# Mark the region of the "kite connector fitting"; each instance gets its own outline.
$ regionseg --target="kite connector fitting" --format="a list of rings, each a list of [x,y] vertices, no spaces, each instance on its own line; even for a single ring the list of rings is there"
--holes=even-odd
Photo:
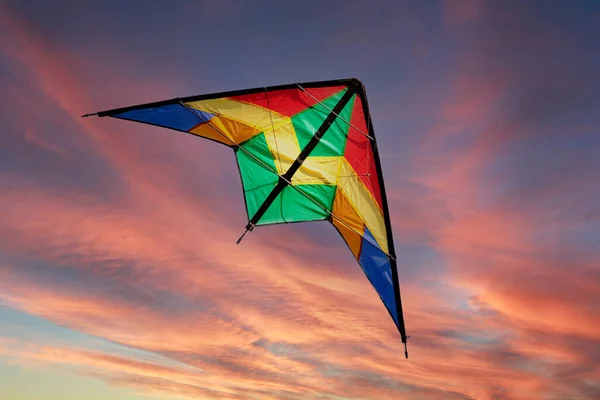
[[[255,226],[252,222],[249,222],[246,227],[246,228],[244,232],[241,236],[237,241],[236,244],[239,244],[242,240],[248,231],[252,231]]]

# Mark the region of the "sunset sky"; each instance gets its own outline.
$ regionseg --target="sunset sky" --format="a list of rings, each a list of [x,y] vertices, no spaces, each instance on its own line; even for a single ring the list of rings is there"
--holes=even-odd
[[[596,1],[237,1],[56,1],[2,0],[0,9],[0,400],[268,399],[381,400],[600,400],[600,2]],[[235,245],[247,222],[238,170],[231,149],[213,142],[160,128],[105,118],[81,118],[81,114],[175,97],[272,85],[353,77],[360,79],[366,87],[381,158],[395,240],[410,356],[406,361],[397,328],[342,239],[327,222],[259,227]]]

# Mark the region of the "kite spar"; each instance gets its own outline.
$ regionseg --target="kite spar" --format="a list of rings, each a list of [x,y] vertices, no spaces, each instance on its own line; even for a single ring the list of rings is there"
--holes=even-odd
[[[385,306],[399,331],[408,359],[407,338],[402,307],[393,238],[383,176],[364,86],[358,79],[337,80],[283,85],[201,95],[142,104],[84,115],[116,118],[168,128],[212,140],[233,148],[240,172],[248,220],[244,234],[239,238],[238,244],[247,232],[260,225],[328,220],[343,238]]]

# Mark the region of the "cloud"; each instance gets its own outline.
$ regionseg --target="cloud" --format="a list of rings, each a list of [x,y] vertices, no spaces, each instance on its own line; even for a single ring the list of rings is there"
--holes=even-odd
[[[410,115],[430,115],[433,122],[411,139],[418,145],[400,164],[407,167],[386,176],[395,229],[402,252],[399,260],[412,358],[405,362],[399,337],[383,306],[337,235],[323,226],[261,228],[234,245],[246,221],[233,158],[224,163],[225,150],[180,134],[178,140],[158,129],[78,117],[103,105],[158,99],[175,91],[173,87],[115,75],[108,52],[106,67],[91,67],[83,55],[64,48],[12,12],[3,13],[2,21],[12,40],[1,41],[3,55],[19,67],[24,103],[30,94],[41,94],[29,113],[12,115],[14,156],[0,176],[3,188],[0,200],[0,300],[14,308],[127,347],[158,356],[151,361],[76,347],[35,346],[8,338],[0,340],[0,350],[13,360],[67,366],[77,372],[146,393],[185,398],[285,398],[477,399],[530,399],[531,395],[593,398],[597,394],[599,313],[593,299],[599,288],[596,205],[598,181],[594,118],[565,128],[597,100],[592,53],[570,51],[580,38],[541,20],[530,26],[531,9],[523,16],[502,7],[497,11],[484,2],[450,2],[443,18],[458,49],[446,73],[448,93],[441,96],[436,85],[425,86]],[[57,179],[68,172],[97,170],[95,181],[83,173],[80,186]],[[50,131],[24,124],[33,114],[54,124]],[[574,59],[571,67],[550,62],[560,52]],[[24,154],[37,154],[25,173],[17,161]],[[84,84],[82,69],[103,73]],[[107,80],[113,82],[124,98],[105,88]],[[55,171],[33,181],[30,172]],[[469,29],[480,24],[487,25],[477,36]],[[136,63],[124,58],[120,64],[135,70]],[[498,29],[507,21],[513,30]]]

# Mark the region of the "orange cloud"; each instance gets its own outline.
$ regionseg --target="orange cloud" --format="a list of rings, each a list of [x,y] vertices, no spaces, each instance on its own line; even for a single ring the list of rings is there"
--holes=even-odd
[[[593,350],[600,328],[594,298],[600,287],[596,271],[597,252],[589,257],[570,257],[566,264],[551,261],[554,255],[571,252],[570,248],[544,249],[534,239],[546,226],[530,214],[480,198],[490,187],[499,188],[503,182],[486,182],[481,171],[501,154],[500,146],[520,140],[514,125],[491,125],[488,117],[506,94],[510,73],[495,81],[471,74],[480,58],[466,53],[453,85],[453,91],[438,112],[439,123],[430,130],[413,158],[415,194],[397,189],[392,174],[389,187],[400,242],[416,231],[431,236],[427,244],[440,254],[441,272],[428,273],[427,284],[409,279],[402,283],[412,356],[407,362],[397,333],[376,295],[333,230],[329,233],[338,239],[339,249],[310,239],[287,226],[255,230],[239,247],[234,243],[243,228],[241,196],[223,196],[219,209],[193,195],[189,188],[205,173],[239,184],[238,178],[213,170],[196,173],[193,180],[180,170],[181,159],[199,172],[221,156],[215,146],[189,146],[188,137],[173,142],[167,134],[152,134],[132,125],[78,118],[81,113],[95,110],[99,99],[91,100],[95,85],[83,85],[77,76],[77,57],[65,52],[7,12],[1,20],[13,34],[14,41],[2,41],[2,51],[26,66],[33,81],[45,90],[45,101],[61,108],[93,142],[93,149],[120,173],[128,188],[109,202],[92,193],[24,185],[1,191],[0,204],[2,238],[0,249],[7,258],[0,267],[0,299],[15,308],[58,324],[162,356],[156,363],[73,348],[30,347],[20,352],[11,340],[0,342],[0,350],[14,359],[75,366],[78,371],[146,392],[191,398],[319,398],[350,397],[388,399],[531,399],[533,394],[584,393],[576,379],[597,380],[599,355]],[[484,11],[462,6],[446,17],[461,23],[479,18]],[[182,158],[175,161],[148,156],[166,147]],[[139,99],[169,92],[167,87],[150,87]],[[218,215],[227,205],[239,210],[236,217]],[[48,147],[29,132],[29,142]],[[130,86],[115,77],[121,90]],[[133,83],[131,93],[144,85]]]

